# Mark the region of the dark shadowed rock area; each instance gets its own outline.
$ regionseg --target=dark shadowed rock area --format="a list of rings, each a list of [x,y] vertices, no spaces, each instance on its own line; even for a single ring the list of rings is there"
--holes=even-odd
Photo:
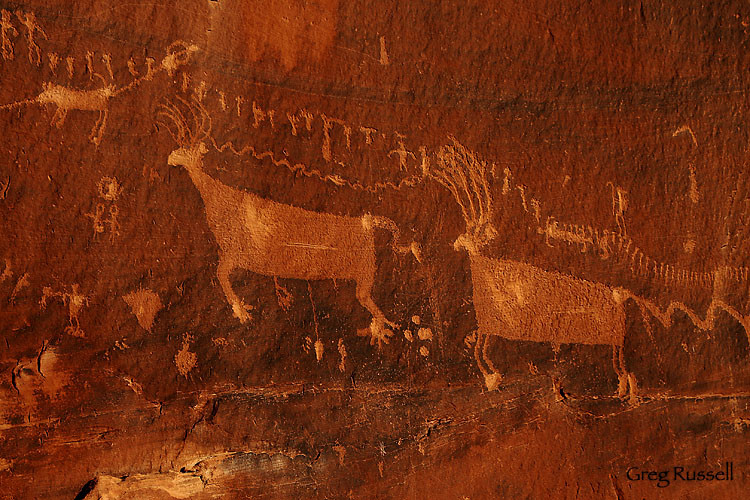
[[[361,1],[318,0],[0,1],[0,499],[602,499],[739,499],[750,490],[750,409],[749,178],[750,6],[741,1]]]

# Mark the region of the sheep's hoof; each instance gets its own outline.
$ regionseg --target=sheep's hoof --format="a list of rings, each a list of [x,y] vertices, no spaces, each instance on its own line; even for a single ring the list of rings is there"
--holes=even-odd
[[[485,384],[489,392],[498,389],[500,383],[502,379],[501,375],[497,373],[492,373],[484,376],[485,380]]]
[[[389,337],[393,336],[393,332],[383,324],[385,322],[373,319],[370,326],[367,328],[358,330],[358,336],[370,336],[370,345],[373,345],[377,342],[379,350],[383,343],[388,344],[389,342]]]
[[[627,373],[618,376],[618,386],[617,397],[623,400],[627,399],[628,404],[633,405],[638,404],[640,400],[637,394],[637,383],[635,378],[631,373]]]
[[[252,309],[252,306],[248,306],[243,303],[236,303],[232,305],[233,313],[234,317],[238,318],[243,324],[252,319],[251,315],[248,311]]]

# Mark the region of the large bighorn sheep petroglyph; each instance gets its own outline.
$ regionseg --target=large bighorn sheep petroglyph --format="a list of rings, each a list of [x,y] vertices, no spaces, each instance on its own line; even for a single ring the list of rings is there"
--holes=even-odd
[[[234,269],[244,269],[267,276],[311,280],[334,279],[348,279],[356,282],[356,298],[373,315],[369,330],[372,342],[386,342],[397,325],[388,320],[372,299],[371,295],[376,271],[374,233],[376,228],[387,229],[392,235],[392,249],[400,253],[412,252],[419,261],[419,246],[415,243],[404,246],[398,245],[399,231],[395,223],[389,219],[368,214],[360,217],[341,216],[311,211],[265,199],[257,195],[229,187],[203,172],[203,157],[208,151],[205,141],[210,138],[211,119],[199,102],[190,103],[180,98],[181,105],[169,104],[162,106],[158,116],[180,148],[169,154],[168,165],[184,167],[203,199],[208,223],[220,248],[217,276],[235,316],[245,323],[250,317],[247,307],[235,293],[230,282],[230,275]]]
[[[623,396],[635,390],[635,379],[626,371],[622,349],[625,335],[624,297],[619,290],[512,260],[485,257],[479,252],[498,234],[491,223],[492,199],[487,178],[487,165],[453,138],[453,144],[441,147],[437,155],[439,167],[430,173],[438,182],[450,191],[460,206],[467,230],[455,240],[454,250],[467,250],[469,256],[473,288],[473,298],[478,327],[474,352],[476,361],[489,391],[498,388],[501,377],[487,354],[490,338],[496,336],[508,339],[560,344],[571,343],[612,346],[614,367],[618,377],[618,395]]]

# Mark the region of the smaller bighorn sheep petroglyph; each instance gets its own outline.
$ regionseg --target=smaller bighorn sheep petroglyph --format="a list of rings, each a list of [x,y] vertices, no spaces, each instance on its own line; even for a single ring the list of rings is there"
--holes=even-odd
[[[618,377],[618,395],[625,396],[629,389],[633,395],[635,379],[626,371],[622,349],[625,336],[624,296],[616,289],[511,260],[484,257],[480,252],[498,233],[491,223],[492,199],[487,180],[487,165],[453,138],[451,144],[441,148],[437,156],[439,167],[430,173],[437,181],[451,192],[461,209],[467,231],[455,240],[454,250],[467,250],[469,256],[473,288],[473,298],[478,328],[474,349],[475,358],[489,391],[498,388],[501,377],[487,353],[491,337],[496,336],[509,339],[559,344],[567,343],[612,345],[613,351],[613,364]]]
[[[451,192],[460,206],[467,230],[455,241],[454,248],[467,250],[471,264],[474,300],[479,329],[475,346],[475,357],[489,389],[496,387],[500,379],[487,353],[490,335],[512,339],[555,343],[608,344],[613,346],[613,363],[619,379],[619,393],[623,394],[628,388],[632,397],[635,393],[635,378],[625,370],[622,348],[625,334],[624,304],[631,300],[639,309],[647,331],[651,335],[651,316],[666,329],[671,328],[678,311],[696,327],[704,331],[713,330],[722,312],[740,323],[750,341],[750,318],[728,302],[727,291],[748,280],[748,268],[722,265],[710,271],[695,271],[670,265],[650,258],[626,234],[624,214],[628,206],[627,192],[610,182],[613,212],[619,230],[600,232],[590,226],[558,223],[553,216],[548,216],[545,228],[540,225],[538,232],[551,248],[550,240],[560,240],[599,252],[602,259],[614,258],[629,263],[630,270],[636,275],[670,284],[678,283],[690,286],[693,291],[708,290],[712,294],[703,319],[695,310],[678,300],[671,300],[663,307],[622,287],[610,287],[513,261],[484,257],[480,252],[497,234],[490,220],[492,200],[486,179],[486,165],[471,152],[454,140],[452,145],[444,146],[437,155],[440,168],[428,173]],[[511,193],[510,170],[506,167],[502,194]],[[696,142],[689,128],[683,127],[674,134],[687,131]],[[522,193],[521,202],[525,202],[522,185],[516,185]]]
[[[96,77],[102,82],[100,87],[92,89],[78,89],[50,82],[42,82],[42,92],[35,97],[18,101],[0,106],[0,110],[7,109],[13,109],[29,105],[52,105],[56,108],[50,123],[59,129],[64,125],[68,112],[73,110],[98,112],[98,118],[91,130],[89,140],[98,147],[101,142],[105,131],[109,109],[110,100],[135,88],[146,81],[152,80],[157,72],[166,71],[171,77],[181,65],[186,64],[191,54],[199,49],[196,45],[189,45],[184,42],[175,42],[168,47],[166,55],[157,68],[150,68],[147,74],[135,79],[125,86],[119,87],[113,84],[107,84],[103,76],[97,73],[92,73],[92,77]],[[109,58],[105,58],[108,69],[111,73]]]
[[[179,147],[169,155],[168,164],[185,168],[204,201],[206,217],[220,249],[217,276],[235,316],[244,323],[250,319],[248,309],[232,288],[229,275],[237,268],[268,276],[309,280],[344,279],[356,281],[356,299],[373,315],[369,329],[359,333],[371,335],[371,343],[387,342],[396,324],[388,320],[371,298],[376,269],[374,235],[376,228],[387,229],[392,235],[392,249],[400,253],[411,252],[419,260],[419,246],[415,243],[403,246],[398,244],[399,228],[388,218],[366,214],[360,217],[341,216],[311,211],[265,199],[254,194],[229,187],[206,174],[203,169],[203,157],[208,151],[205,141],[210,139],[211,120],[200,102],[188,102],[180,98],[180,105],[170,103],[161,107],[159,117]]]
[[[43,84],[43,92],[38,95],[35,101],[40,104],[54,104],[57,108],[51,120],[51,125],[61,128],[70,110],[91,111],[99,111],[97,120],[90,133],[89,140],[98,146],[101,141],[104,131],[108,114],[108,101],[115,93],[116,89],[114,85],[104,85],[100,88],[92,90],[78,90],[47,82]]]

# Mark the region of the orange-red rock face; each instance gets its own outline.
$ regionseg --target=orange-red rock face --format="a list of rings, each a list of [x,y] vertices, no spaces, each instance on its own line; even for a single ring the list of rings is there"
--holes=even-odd
[[[529,498],[740,498],[749,486],[750,307],[748,281],[747,75],[750,8],[740,1],[711,5],[699,2],[417,2],[194,0],[162,3],[0,1],[0,378],[0,499],[405,498],[466,499]]]

